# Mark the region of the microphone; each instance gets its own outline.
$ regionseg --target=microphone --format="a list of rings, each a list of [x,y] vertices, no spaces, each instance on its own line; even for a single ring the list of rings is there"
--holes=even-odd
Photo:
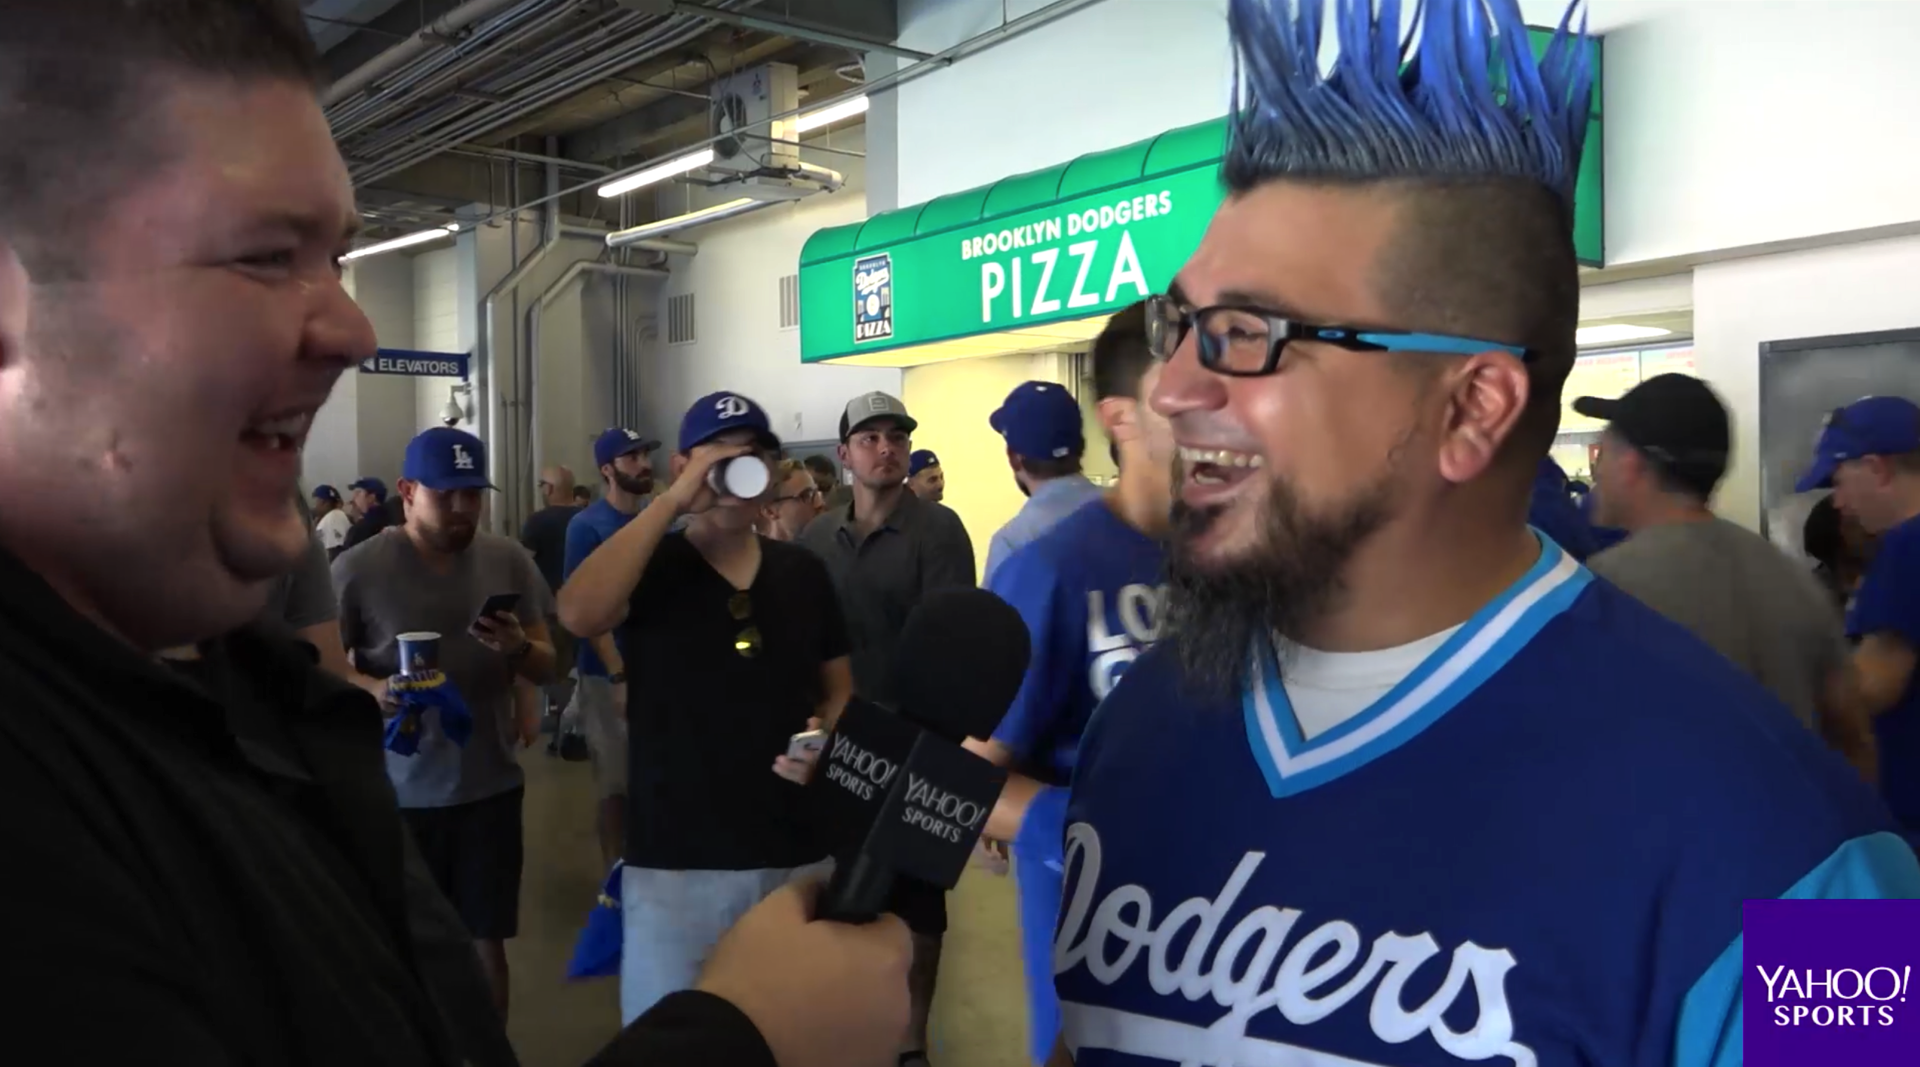
[[[967,737],[989,737],[1018,693],[1031,655],[1027,628],[1015,608],[982,589],[958,587],[928,594],[908,618],[899,640],[891,679],[897,710],[855,698],[839,718],[811,787],[837,866],[819,904],[819,918],[852,923],[869,923],[885,910],[897,877],[908,876],[950,890],[959,880],[1006,780],[1006,772],[960,746]]]

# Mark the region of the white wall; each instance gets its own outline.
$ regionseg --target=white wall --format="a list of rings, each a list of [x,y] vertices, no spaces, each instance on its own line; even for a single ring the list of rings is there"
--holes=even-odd
[[[1735,460],[1715,505],[1727,517],[1757,528],[1759,519],[1758,348],[1760,342],[1920,326],[1920,237],[1861,243],[1847,247],[1771,255],[1703,266],[1694,272],[1695,359],[1699,374],[1717,388],[1735,412]]]
[[[415,429],[416,381],[405,376],[365,375],[351,369],[342,375],[329,399],[318,414],[303,453],[303,480],[307,485],[332,484],[339,487],[366,475],[392,482],[398,476],[403,448]],[[350,263],[344,283],[373,326],[380,347],[415,348],[415,306],[410,258],[391,254]]]
[[[1607,257],[1610,265],[1661,260],[1869,228],[1920,225],[1920,79],[1914,76],[1913,54],[1920,41],[1920,2],[1890,0],[1590,0],[1591,27],[1606,34],[1605,67]],[[897,89],[899,203],[913,204],[1224,114],[1231,70],[1223,0],[1108,0]],[[1003,0],[900,0],[901,45],[934,52],[1000,24]],[[1553,25],[1565,6],[1562,0],[1522,0],[1531,23]],[[1006,0],[1013,18],[1043,6],[1044,0]]]
[[[879,389],[899,394],[902,377],[897,369],[801,365],[798,330],[779,328],[779,278],[797,272],[801,248],[814,231],[865,219],[864,161],[856,157],[802,150],[802,159],[843,172],[848,182],[839,192],[761,209],[752,214],[672,235],[699,245],[698,255],[672,257],[672,276],[662,288],[656,319],[664,335],[665,301],[672,294],[695,293],[696,342],[669,346],[662,335],[647,347],[639,378],[646,425],[638,428],[672,444],[684,412],[696,398],[718,390],[738,390],[767,408],[776,433],[789,442],[836,438],[838,419],[847,402],[862,392]],[[661,210],[672,215],[704,202],[678,189],[661,194]],[[832,133],[831,147],[862,151],[866,141],[857,130]]]

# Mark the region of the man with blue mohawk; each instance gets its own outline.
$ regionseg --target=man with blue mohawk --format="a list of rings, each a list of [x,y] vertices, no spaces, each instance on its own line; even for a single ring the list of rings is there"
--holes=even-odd
[[[1166,638],[1136,662],[1090,722],[1065,812],[1065,885],[1053,962],[1064,1027],[1055,1063],[1427,1067],[1472,1062],[1521,1067],[1718,1067],[1740,1063],[1743,900],[1920,897],[1920,863],[1859,778],[1757,684],[1686,633],[1602,581],[1525,524],[1530,485],[1555,433],[1579,306],[1570,206],[1592,94],[1591,46],[1570,16],[1536,60],[1516,0],[1425,0],[1405,44],[1395,0],[1230,0],[1237,96],[1224,172],[1230,193],[1196,254],[1149,312],[1149,334],[1164,366],[1150,403],[1171,421],[1180,456]],[[1330,9],[1339,59],[1318,64]]]

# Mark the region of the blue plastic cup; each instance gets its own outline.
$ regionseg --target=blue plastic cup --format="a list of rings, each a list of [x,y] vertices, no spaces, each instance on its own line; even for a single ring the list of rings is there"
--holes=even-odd
[[[397,641],[399,646],[400,666],[399,673],[404,676],[414,676],[427,674],[439,670],[439,644],[442,635],[436,632],[420,631],[398,634]]]

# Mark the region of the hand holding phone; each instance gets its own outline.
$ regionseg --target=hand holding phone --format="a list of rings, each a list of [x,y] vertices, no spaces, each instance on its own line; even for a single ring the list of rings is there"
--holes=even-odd
[[[519,593],[502,593],[488,597],[470,628],[472,635],[484,645],[498,652],[509,653],[519,649],[526,640],[524,629],[514,613],[520,598]]]
[[[773,769],[776,774],[791,781],[804,785],[810,780],[819,756],[827,742],[829,735],[818,717],[808,719],[807,730],[793,735],[790,739],[787,751],[775,759]]]

